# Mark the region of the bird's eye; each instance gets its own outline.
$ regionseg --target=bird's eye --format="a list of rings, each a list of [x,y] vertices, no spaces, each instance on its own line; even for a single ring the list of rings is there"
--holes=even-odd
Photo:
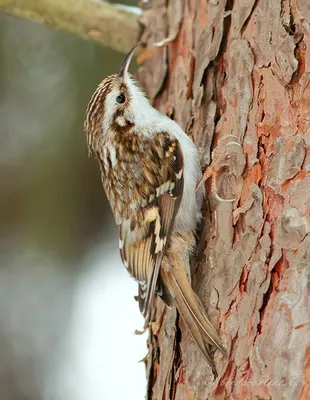
[[[116,97],[116,101],[118,104],[122,104],[124,103],[126,99],[124,94],[121,94]]]

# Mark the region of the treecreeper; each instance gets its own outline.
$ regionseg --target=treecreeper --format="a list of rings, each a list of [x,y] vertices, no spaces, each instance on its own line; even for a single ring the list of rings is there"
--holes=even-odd
[[[91,98],[86,112],[85,129],[89,151],[99,162],[103,185],[113,213],[119,234],[119,245],[122,261],[129,274],[139,283],[139,308],[148,322],[150,318],[154,295],[160,296],[168,307],[175,306],[204,358],[212,368],[213,374],[218,375],[210,351],[212,345],[225,355],[225,350],[217,332],[209,320],[202,304],[192,288],[190,274],[190,257],[195,249],[195,233],[197,225],[201,219],[201,210],[204,193],[203,187],[196,188],[202,176],[197,149],[192,141],[177,123],[153,108],[141,89],[128,72],[129,66],[137,44],[127,55],[118,73],[107,77],[101,82]]]

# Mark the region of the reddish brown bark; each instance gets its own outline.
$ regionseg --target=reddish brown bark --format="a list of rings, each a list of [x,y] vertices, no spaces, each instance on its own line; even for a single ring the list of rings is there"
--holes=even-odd
[[[152,330],[149,343],[150,355],[148,363],[148,399],[310,399],[310,148],[310,6],[307,0],[170,0],[167,7],[162,0],[153,0],[141,17],[144,25],[143,41],[147,48],[141,57],[144,61],[140,70],[140,79],[156,107],[176,120],[195,141],[201,151],[202,166],[210,165],[211,176],[207,183],[206,225],[201,235],[204,258],[193,266],[194,287],[203,302],[227,349],[227,359],[214,353],[219,376],[214,382],[210,369],[200,355],[174,310],[166,311],[158,301],[157,321]],[[153,43],[169,37],[168,43],[154,51]]]

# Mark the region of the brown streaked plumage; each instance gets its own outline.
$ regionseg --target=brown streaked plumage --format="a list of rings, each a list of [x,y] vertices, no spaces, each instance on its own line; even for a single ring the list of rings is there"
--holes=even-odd
[[[201,176],[197,150],[192,142],[179,126],[153,108],[127,72],[129,63],[133,54],[133,49],[126,58],[119,73],[106,78],[98,87],[91,99],[86,112],[85,125],[88,147],[99,162],[103,184],[119,231],[121,259],[128,271],[139,283],[140,310],[148,321],[150,317],[154,294],[160,295],[169,307],[175,304],[199,349],[216,374],[215,364],[210,355],[209,345],[216,346],[224,355],[225,351],[216,331],[208,319],[203,306],[191,287],[190,278],[189,259],[195,244],[194,233],[200,218],[200,211],[203,195],[203,188],[195,193],[195,188]]]

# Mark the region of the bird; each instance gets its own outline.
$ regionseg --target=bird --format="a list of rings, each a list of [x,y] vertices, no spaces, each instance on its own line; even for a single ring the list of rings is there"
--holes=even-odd
[[[196,187],[202,176],[197,147],[190,138],[177,123],[154,108],[128,70],[138,42],[126,56],[118,73],[107,77],[100,83],[89,101],[86,112],[84,126],[89,153],[98,160],[103,186],[110,204],[118,231],[120,253],[123,264],[131,276],[138,282],[139,292],[139,307],[146,320],[150,318],[155,296],[159,296],[170,309],[175,305],[190,334],[204,358],[211,367],[214,375],[218,376],[210,351],[213,346],[225,355],[225,349],[217,332],[209,320],[203,305],[191,286],[190,259],[195,250],[195,232],[202,217],[201,209],[206,190],[201,186],[196,192]]]

